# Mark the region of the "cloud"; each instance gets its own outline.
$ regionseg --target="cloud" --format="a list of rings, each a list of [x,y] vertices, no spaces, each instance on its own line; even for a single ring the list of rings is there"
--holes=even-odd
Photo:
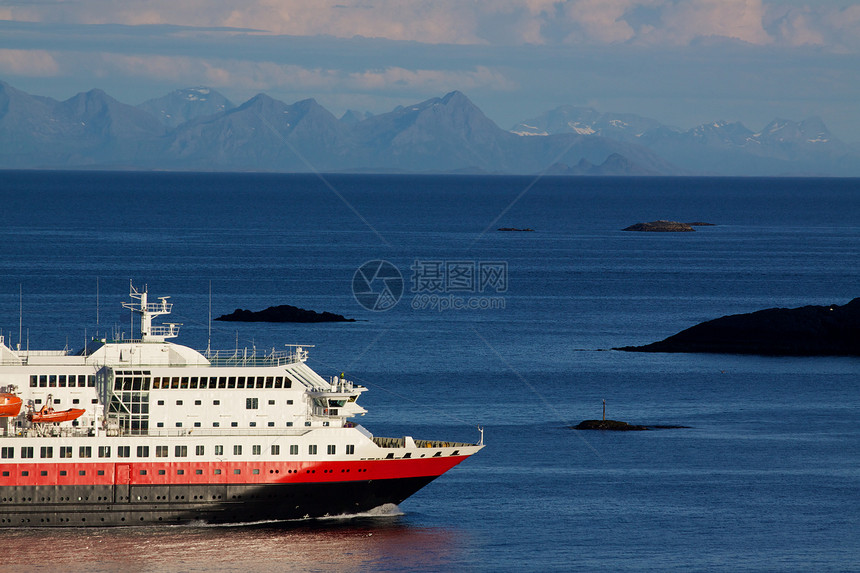
[[[60,67],[58,63],[55,59],[49,52],[42,50],[32,50],[0,49],[0,73],[14,75],[34,77],[44,77],[56,75],[59,71]]]
[[[860,50],[860,8],[856,0],[848,0],[839,4],[804,0],[474,0],[466,3],[461,0],[290,0],[246,0],[239,8],[234,0],[149,0],[145,2],[126,0],[88,0],[84,2],[47,2],[10,4],[0,9],[0,19],[49,23],[76,24],[168,25],[201,28],[230,27],[274,35],[302,36],[361,37],[434,44],[515,46],[566,43],[585,45],[629,44],[639,46],[684,46],[706,37],[733,39],[755,45],[817,45],[842,50]]]
[[[102,75],[126,74],[138,79],[149,79],[161,82],[173,82],[183,85],[201,84],[217,88],[233,88],[240,86],[247,91],[287,90],[320,93],[340,91],[361,92],[374,91],[436,93],[444,90],[484,88],[495,90],[512,90],[517,85],[499,72],[481,65],[469,70],[406,69],[397,67],[350,72],[335,69],[307,68],[297,65],[236,59],[217,59],[183,56],[126,55],[105,53],[95,60],[96,72]]]

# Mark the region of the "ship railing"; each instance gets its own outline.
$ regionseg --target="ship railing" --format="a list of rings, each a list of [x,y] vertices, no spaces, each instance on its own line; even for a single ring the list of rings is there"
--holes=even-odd
[[[460,442],[440,441],[415,439],[414,442],[418,448],[439,448],[462,447],[474,446],[475,444],[464,443]],[[382,448],[406,448],[406,443],[405,438],[401,438],[381,437],[375,436],[372,441],[378,446]]]
[[[305,346],[296,346],[283,350],[277,350],[273,349],[264,351],[254,348],[233,349],[229,350],[209,350],[201,352],[209,361],[212,366],[223,367],[248,366],[282,366],[302,361],[307,358],[307,352],[304,350]]]

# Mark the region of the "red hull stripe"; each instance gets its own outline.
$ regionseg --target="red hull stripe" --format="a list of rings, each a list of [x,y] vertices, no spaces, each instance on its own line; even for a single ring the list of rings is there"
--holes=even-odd
[[[211,484],[215,483],[232,484],[313,483],[375,480],[438,476],[464,460],[469,456],[448,456],[412,459],[311,462],[251,461],[234,462],[228,461],[206,462],[152,462],[106,463],[102,462],[80,463],[24,463],[0,465],[0,487],[10,486],[100,485],[127,484],[134,485]]]

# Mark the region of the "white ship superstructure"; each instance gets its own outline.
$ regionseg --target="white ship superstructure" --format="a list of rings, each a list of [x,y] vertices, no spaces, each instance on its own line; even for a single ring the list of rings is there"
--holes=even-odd
[[[140,316],[140,339],[94,340],[81,353],[12,349],[0,335],[0,526],[92,526],[190,522],[230,523],[353,514],[391,503],[395,505],[484,446],[473,444],[375,436],[351,419],[366,412],[356,401],[366,389],[340,376],[324,379],[307,365],[308,347],[295,346],[266,352],[239,350],[203,353],[167,340],[178,336],[179,324],[152,325],[152,318],[172,312],[167,296],[150,303],[146,291],[131,288],[132,302],[122,304]]]

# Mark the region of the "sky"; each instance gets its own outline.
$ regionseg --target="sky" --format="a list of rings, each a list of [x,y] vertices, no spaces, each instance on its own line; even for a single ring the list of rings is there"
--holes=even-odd
[[[119,100],[134,105],[183,87],[204,86],[216,89],[237,104],[261,92],[288,103],[312,97],[338,116],[349,109],[381,113],[460,89],[503,129],[562,105],[588,106],[603,112],[634,113],[685,129],[717,120],[738,121],[757,131],[777,117],[796,121],[820,116],[835,136],[847,142],[860,142],[860,0],[242,0],[0,0],[0,80],[31,94],[63,99],[97,87]]]

